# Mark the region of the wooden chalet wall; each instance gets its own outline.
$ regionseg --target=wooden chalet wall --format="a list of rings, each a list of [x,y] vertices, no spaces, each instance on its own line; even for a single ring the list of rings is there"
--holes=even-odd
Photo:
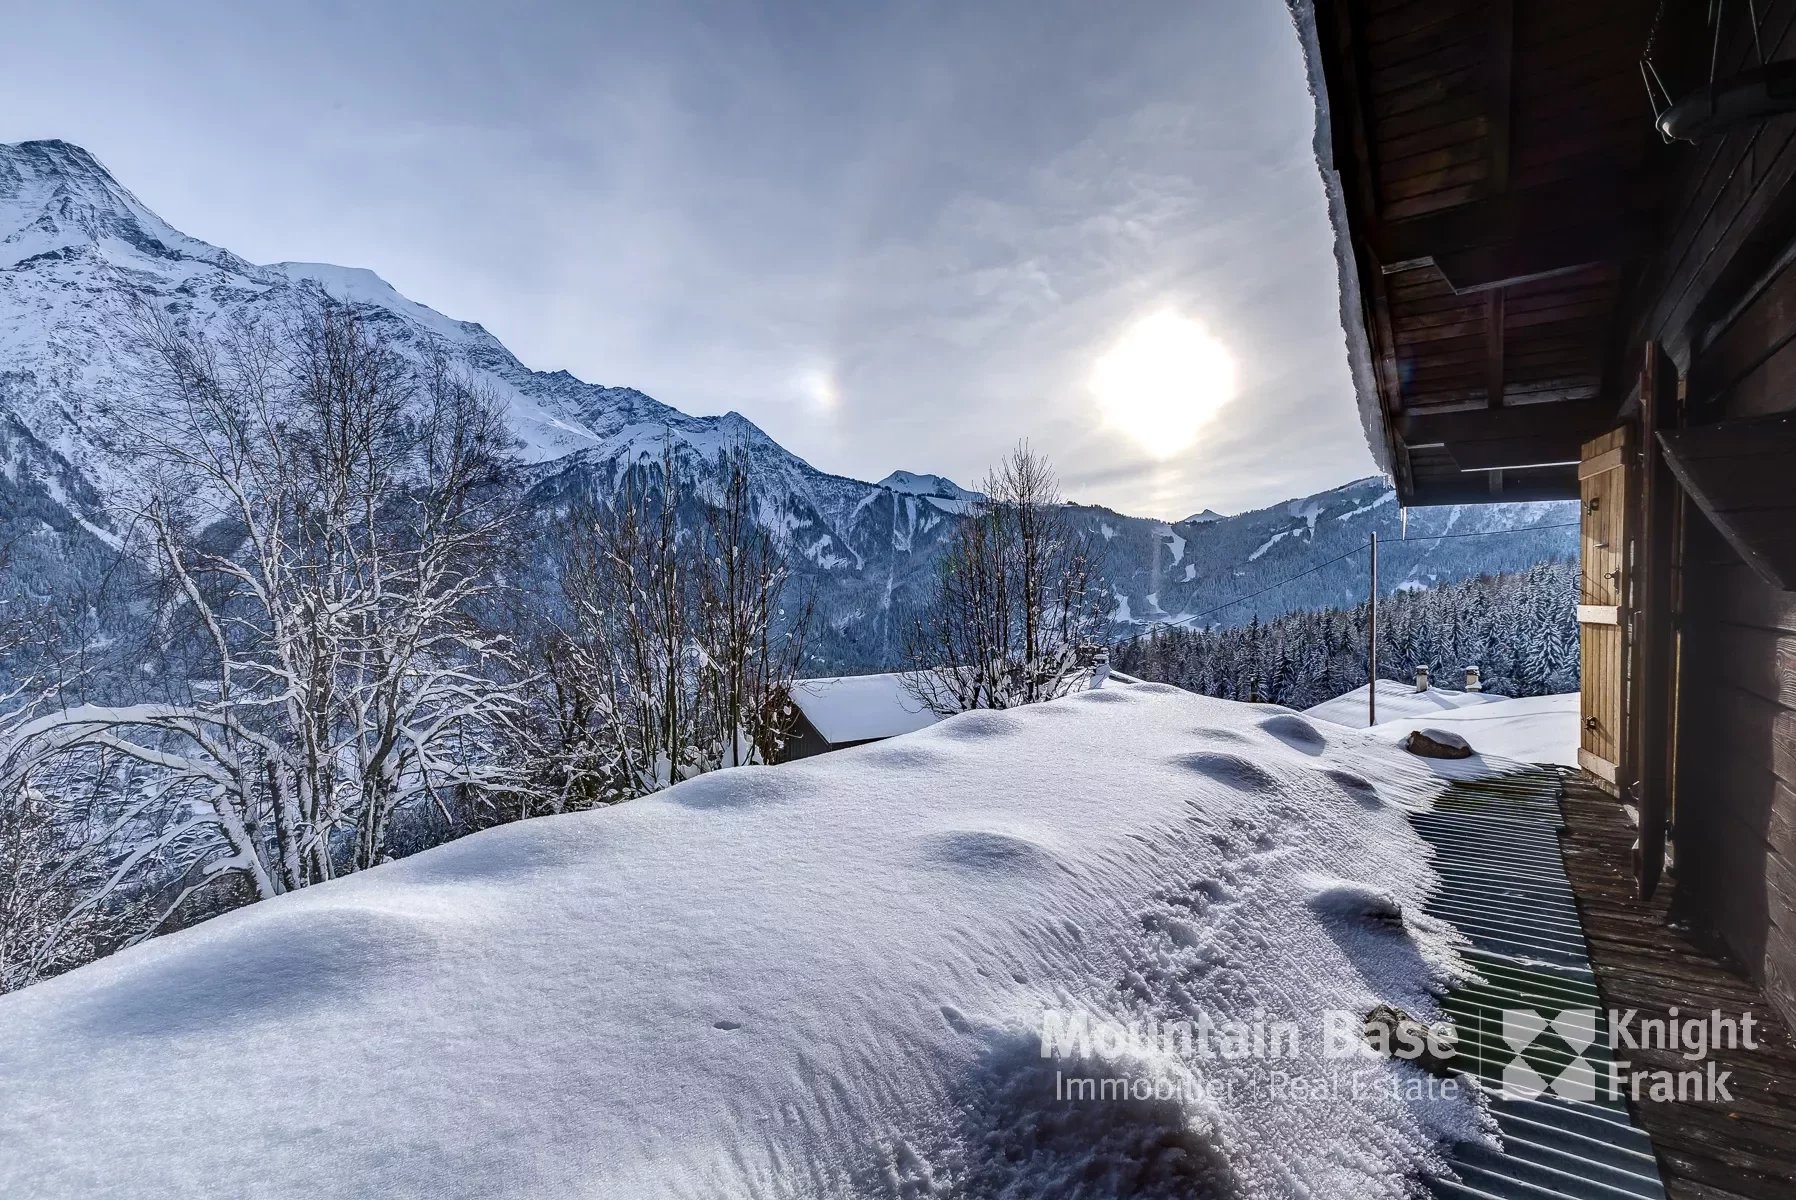
[[[1680,502],[1681,566],[1673,585],[1681,606],[1673,841],[1679,903],[1713,925],[1788,1020],[1796,1020],[1796,595],[1770,586],[1727,545],[1692,503]],[[1796,118],[1779,118],[1703,142],[1666,148],[1669,170],[1655,244],[1663,248],[1644,263],[1633,287],[1625,354],[1653,340],[1664,346],[1685,378],[1685,420],[1693,425],[1747,416],[1796,411],[1796,266],[1787,261],[1796,251]],[[1767,59],[1796,59],[1796,0],[1760,0],[1761,37]],[[1722,43],[1720,76],[1757,62],[1746,20],[1735,19]]]
[[[1717,5],[1692,0],[1298,0],[1315,14],[1314,60],[1326,83],[1328,157],[1353,254],[1352,292],[1372,369],[1367,384],[1400,498],[1409,505],[1568,497],[1600,500],[1586,515],[1586,678],[1584,755],[1610,772],[1643,815],[1638,879],[1648,893],[1658,877],[1663,816],[1670,814],[1678,903],[1716,929],[1791,1021],[1796,1022],[1796,599],[1744,564],[1671,478],[1656,432],[1715,447],[1679,427],[1796,410],[1796,266],[1777,268],[1796,257],[1796,116],[1781,116],[1691,145],[1661,143],[1639,67],[1647,47],[1665,85],[1680,98],[1708,80],[1712,46],[1720,80],[1768,60],[1796,60],[1796,0]],[[1774,477],[1760,491],[1732,489],[1733,513],[1785,508]],[[1620,427],[1633,429],[1625,468],[1593,466]],[[1634,518],[1624,552],[1614,524],[1616,492]],[[1719,47],[1711,40],[1710,11],[1721,12]]]

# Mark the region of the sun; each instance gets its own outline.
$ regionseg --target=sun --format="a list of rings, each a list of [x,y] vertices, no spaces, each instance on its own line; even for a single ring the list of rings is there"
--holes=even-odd
[[[1156,458],[1169,458],[1192,445],[1206,422],[1235,395],[1236,377],[1235,362],[1225,347],[1199,323],[1168,309],[1137,321],[1094,365],[1090,384],[1107,423],[1131,437]]]

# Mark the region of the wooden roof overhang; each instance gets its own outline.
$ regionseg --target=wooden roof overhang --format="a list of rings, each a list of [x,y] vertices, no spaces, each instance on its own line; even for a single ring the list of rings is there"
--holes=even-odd
[[[1575,498],[1579,444],[1612,425],[1633,368],[1614,343],[1622,288],[1645,244],[1653,206],[1644,175],[1657,139],[1638,64],[1656,6],[1650,0],[1292,0],[1318,93],[1318,147],[1334,210],[1348,332],[1368,437],[1406,505]]]

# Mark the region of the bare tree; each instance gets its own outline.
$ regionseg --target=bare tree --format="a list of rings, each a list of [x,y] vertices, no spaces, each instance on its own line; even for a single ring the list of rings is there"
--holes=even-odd
[[[1076,527],[1060,497],[1052,466],[1025,444],[1019,444],[985,482],[983,499],[968,513],[943,553],[934,600],[905,629],[906,686],[927,708],[944,715],[975,708],[1006,708],[1055,698],[1081,686],[1104,623],[1091,540]]]
[[[789,684],[801,661],[812,607],[797,599],[783,546],[756,512],[749,457],[738,448],[724,451],[720,496],[700,516],[683,523],[679,464],[669,443],[657,468],[634,468],[612,503],[571,513],[562,566],[564,624],[544,647],[540,708],[547,710],[544,760],[552,776],[542,789],[554,809],[625,800],[719,767],[774,761],[790,728]]]
[[[519,784],[498,743],[522,704],[509,646],[475,617],[497,585],[492,565],[516,512],[499,479],[508,438],[493,402],[441,362],[409,362],[349,310],[325,302],[278,327],[240,324],[221,344],[194,338],[158,309],[140,310],[146,402],[140,428],[157,469],[141,515],[165,589],[158,621],[164,645],[191,647],[189,659],[160,674],[167,693],[157,701],[119,707],[85,704],[41,713],[18,725],[0,757],[0,787],[19,784],[61,753],[95,746],[160,770],[172,791],[190,797],[183,816],[134,848],[127,861],[176,853],[193,881],[168,907],[224,876],[241,876],[261,898],[377,863],[388,855],[395,816],[410,806],[443,803],[445,789],[504,790]],[[152,793],[125,806],[119,821],[131,823],[164,798]]]
[[[0,993],[11,991],[90,961],[125,937],[127,907],[112,898],[105,886],[105,869],[89,830],[59,811],[58,799],[27,780],[16,778],[0,788]],[[40,664],[48,657],[53,665],[26,671],[18,669],[19,653],[48,633],[16,611],[17,600],[0,600],[0,754],[30,721],[52,704],[66,678],[52,655],[37,654]],[[4,565],[7,549],[0,546],[0,566]]]
[[[66,823],[59,821],[53,797],[33,787],[24,787],[0,796],[0,993],[12,991],[90,961],[123,938],[122,907],[103,894],[103,873],[91,850]]]
[[[601,803],[631,798],[695,774],[701,766],[692,744],[698,723],[695,692],[696,664],[691,626],[694,588],[690,554],[683,547],[677,505],[671,487],[675,466],[670,446],[664,453],[659,475],[639,467],[627,474],[622,492],[608,508],[592,507],[580,513],[569,532],[562,576],[568,627],[559,642],[567,692],[592,724],[573,749],[588,762],[587,782],[579,789]]]
[[[813,611],[811,599],[792,596],[792,575],[783,547],[753,511],[752,471],[747,451],[738,447],[725,452],[723,494],[719,503],[707,509],[706,537],[697,570],[699,612],[696,624],[702,651],[701,678],[705,691],[717,766],[776,761],[795,720],[788,697],[790,683],[800,668]]]

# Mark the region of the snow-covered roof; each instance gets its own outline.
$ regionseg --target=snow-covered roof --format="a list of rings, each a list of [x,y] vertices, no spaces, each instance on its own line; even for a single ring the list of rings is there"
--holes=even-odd
[[[848,676],[797,680],[790,691],[794,702],[823,737],[833,745],[887,738],[924,728],[941,719],[910,692],[899,673]]]
[[[1342,181],[1334,163],[1332,127],[1313,0],[1287,0],[1301,45],[1315,113],[1313,144],[1334,237],[1340,317],[1346,344],[1349,367],[1364,435],[1375,464],[1388,475],[1392,469],[1391,447],[1373,371],[1373,358],[1365,321],[1355,253]]]
[[[518,822],[168,934],[0,999],[1,1176],[9,1194],[48,1200],[99,1195],[304,1197],[996,1195],[1404,1197],[1447,1141],[1480,1137],[1477,1089],[1417,1089],[1416,1070],[1370,1051],[1329,1056],[1320,1014],[1362,1015],[1382,1001],[1431,1019],[1440,1009],[1429,989],[1460,968],[1448,929],[1422,911],[1435,877],[1402,806],[1427,803],[1441,778],[1394,747],[1287,714],[1150,685],[1104,689],[1017,710],[964,713],[899,741],[779,766],[718,771],[614,808]],[[1048,1014],[1109,1029],[1154,1018],[1229,1030],[1298,1021],[1293,1055],[1243,1058],[1165,1040],[1147,1053],[1041,1055]],[[1156,1088],[1153,1100],[1057,1098],[1056,1073]]]
[[[1479,755],[1531,763],[1550,763],[1575,767],[1579,733],[1580,696],[1576,693],[1537,697],[1513,698],[1491,693],[1454,691],[1433,686],[1423,693],[1400,681],[1378,680],[1377,724],[1368,731],[1374,735],[1398,743],[1412,730],[1437,728],[1461,735]],[[1304,710],[1304,716],[1354,728],[1367,727],[1367,688],[1363,686]]]
[[[1377,716],[1381,724],[1390,719],[1428,717],[1450,710],[1505,701],[1507,697],[1489,693],[1460,691],[1431,686],[1427,691],[1417,692],[1412,684],[1388,679],[1379,679],[1377,696]],[[1364,728],[1368,722],[1368,689],[1363,685],[1342,695],[1304,710],[1304,715],[1355,728]]]
[[[1576,767],[1579,739],[1580,697],[1577,693],[1521,698],[1491,697],[1494,702],[1426,716],[1403,717],[1381,722],[1370,730],[1371,734],[1399,742],[1413,729],[1434,727],[1461,735],[1477,754],[1532,763],[1547,763]]]

